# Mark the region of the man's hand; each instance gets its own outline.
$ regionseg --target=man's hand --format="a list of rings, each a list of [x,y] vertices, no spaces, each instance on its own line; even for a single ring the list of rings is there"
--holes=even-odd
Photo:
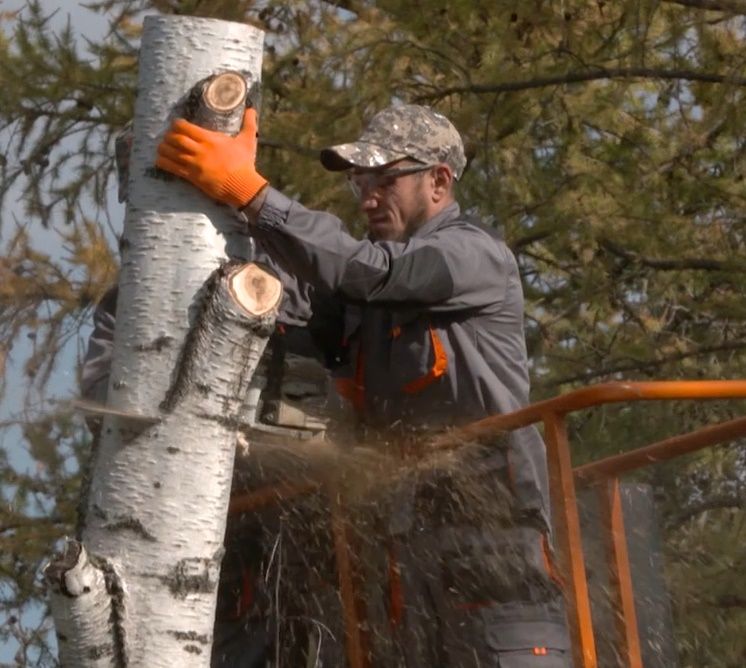
[[[244,115],[242,129],[236,137],[204,129],[183,119],[176,119],[158,147],[156,166],[187,180],[215,200],[241,208],[248,204],[268,182],[256,171],[255,164],[257,145],[257,123],[255,109],[247,109]]]

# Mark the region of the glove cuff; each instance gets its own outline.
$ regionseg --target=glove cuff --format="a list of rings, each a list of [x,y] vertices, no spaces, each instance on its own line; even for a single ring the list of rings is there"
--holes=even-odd
[[[220,199],[225,203],[229,204],[237,208],[242,208],[249,204],[256,196],[263,187],[268,184],[268,181],[256,171],[254,167],[250,165],[246,165],[230,174],[224,183]]]

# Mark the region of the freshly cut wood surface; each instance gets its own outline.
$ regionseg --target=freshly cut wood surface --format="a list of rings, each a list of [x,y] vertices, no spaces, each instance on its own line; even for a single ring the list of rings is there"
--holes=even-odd
[[[223,113],[232,111],[238,107],[244,105],[247,92],[247,87],[246,82],[243,76],[236,72],[226,72],[217,76],[208,83],[203,93],[203,98],[206,105],[215,112]]]
[[[264,315],[276,307],[279,302],[282,292],[281,282],[273,275],[256,264],[250,263],[236,270],[230,277],[230,291],[237,304],[241,306],[248,314],[256,316]]]

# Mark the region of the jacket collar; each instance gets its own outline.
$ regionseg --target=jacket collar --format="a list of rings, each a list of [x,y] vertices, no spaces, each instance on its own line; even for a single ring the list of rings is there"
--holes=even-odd
[[[411,236],[413,238],[419,238],[426,237],[437,229],[442,223],[453,220],[459,217],[460,213],[460,208],[458,203],[454,201],[433,217],[417,229]]]

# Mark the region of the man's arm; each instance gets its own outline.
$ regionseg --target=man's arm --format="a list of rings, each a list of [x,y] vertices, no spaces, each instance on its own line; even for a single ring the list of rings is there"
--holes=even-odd
[[[81,395],[85,398],[100,404],[105,403],[112,356],[116,306],[119,287],[115,285],[107,291],[95,310],[93,318],[94,329],[89,339],[82,367],[80,383]]]
[[[375,242],[355,239],[345,231],[337,218],[328,214],[309,210],[269,187],[252,224],[252,232],[261,242],[266,251],[282,266],[325,291],[342,294],[347,300],[384,304],[394,308],[397,304],[410,306],[420,304],[434,310],[454,310],[499,304],[504,296],[509,275],[516,273],[515,260],[506,246],[475,226],[457,219],[424,238],[415,237],[406,242]]]
[[[422,238],[416,236],[405,243],[358,241],[342,229],[340,221],[332,215],[308,210],[267,186],[267,180],[256,171],[257,124],[255,110],[247,109],[241,132],[235,137],[205,130],[182,120],[176,120],[158,148],[157,166],[188,180],[214,199],[247,210],[249,221],[254,217],[253,231],[271,257],[287,270],[325,293],[338,294],[348,300],[405,306],[422,305],[431,309],[454,310],[496,306],[504,297],[508,281],[515,273],[515,262],[509,250],[477,228],[464,223],[444,226],[440,231]]]

